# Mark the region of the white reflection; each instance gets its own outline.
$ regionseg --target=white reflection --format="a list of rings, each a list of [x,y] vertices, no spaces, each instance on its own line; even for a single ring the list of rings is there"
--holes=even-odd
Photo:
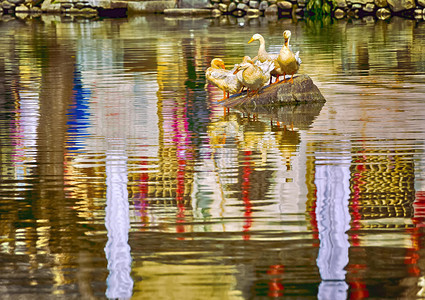
[[[19,111],[18,109],[14,137],[14,146],[15,146],[13,158],[15,166],[17,179],[24,179],[24,177],[29,175],[28,167],[29,163],[35,162],[38,136],[37,131],[39,124],[39,105],[38,94],[35,92],[25,91],[21,91],[18,104],[19,104]],[[23,183],[17,183],[21,185]]]
[[[109,298],[118,298],[123,299],[132,297],[133,281],[130,275],[131,269],[131,260],[130,247],[128,243],[128,233],[130,228],[129,209],[127,185],[128,180],[127,173],[127,158],[125,150],[108,150],[106,153],[106,179],[107,189],[106,194],[107,202],[106,208],[105,223],[108,234],[108,240],[105,249],[106,257],[108,261],[108,265],[109,275],[107,281],[107,287],[106,296]]]
[[[350,217],[348,207],[348,201],[350,192],[349,185],[350,172],[349,167],[350,159],[345,159],[339,160],[336,165],[335,159],[330,166],[330,161],[325,162],[326,158],[319,158],[317,160],[315,182],[317,189],[317,201],[316,212],[320,243],[320,247],[317,262],[322,281],[319,287],[318,299],[346,299],[348,286],[345,280],[346,271],[344,269],[349,261],[349,247],[348,236],[345,232],[349,229]]]

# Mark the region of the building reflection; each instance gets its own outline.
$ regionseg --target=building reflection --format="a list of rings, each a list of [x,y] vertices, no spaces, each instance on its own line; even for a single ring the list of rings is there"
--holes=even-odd
[[[379,284],[370,279],[378,272],[381,285],[388,287],[393,280],[408,288],[399,292],[410,295],[423,292],[422,256],[423,194],[415,191],[415,157],[391,142],[386,150],[375,147],[357,150],[345,140],[335,146],[312,143],[308,135],[323,106],[299,106],[268,111],[232,111],[224,116],[214,101],[219,92],[211,86],[204,89],[204,69],[213,55],[232,56],[235,61],[244,47],[226,48],[226,41],[243,38],[211,29],[211,38],[189,30],[184,35],[170,34],[162,36],[152,26],[142,22],[140,29],[148,36],[141,40],[133,34],[137,20],[133,24],[112,22],[102,29],[85,23],[78,24],[82,37],[62,23],[46,45],[43,39],[36,39],[35,46],[46,57],[26,57],[13,42],[0,63],[0,78],[7,78],[2,106],[10,114],[4,117],[8,125],[1,156],[11,164],[2,164],[2,175],[6,183],[14,183],[13,193],[2,185],[3,204],[8,208],[0,224],[1,235],[8,238],[2,243],[4,257],[26,255],[30,285],[36,286],[44,280],[32,274],[47,261],[51,265],[46,276],[53,282],[52,292],[59,294],[72,285],[77,285],[81,295],[87,298],[114,297],[160,298],[175,286],[176,298],[201,295],[224,298],[231,293],[234,298],[251,298],[258,296],[281,297],[307,288],[309,296],[327,299],[349,296],[358,299],[372,295]],[[336,65],[318,65],[318,73],[337,72],[347,73],[366,72],[380,61],[371,45],[362,41],[357,38],[347,42],[353,50],[348,58],[338,56]],[[402,48],[396,58],[398,69],[418,68],[418,57]],[[378,250],[381,262],[398,267],[392,274],[373,263]],[[163,26],[185,30],[185,23],[173,20]],[[92,39],[98,35],[104,37],[114,36],[118,30],[124,39]],[[306,65],[318,48],[312,48],[306,57]],[[78,269],[78,275],[69,275],[69,267]],[[65,36],[76,43],[62,44]],[[20,260],[16,257],[13,267],[18,269]],[[92,281],[102,288],[87,284]]]

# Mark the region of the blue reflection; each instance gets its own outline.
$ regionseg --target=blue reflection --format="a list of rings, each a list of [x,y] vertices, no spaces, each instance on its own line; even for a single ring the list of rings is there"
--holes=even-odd
[[[320,243],[320,247],[317,262],[322,281],[319,287],[318,299],[346,299],[347,295],[348,286],[345,280],[346,271],[344,269],[347,265],[349,261],[349,247],[348,236],[346,232],[350,227],[350,217],[348,208],[350,191],[349,186],[350,172],[349,167],[350,159],[345,159],[339,160],[336,165],[335,159],[330,166],[329,164],[331,160],[324,157],[316,157],[316,169],[315,184],[317,188],[317,201],[316,212]]]
[[[73,151],[83,148],[80,146],[78,141],[79,137],[88,135],[87,129],[90,125],[90,121],[89,119],[90,115],[89,110],[89,100],[91,96],[91,92],[90,89],[84,87],[82,80],[82,75],[77,66],[74,72],[73,83],[74,104],[69,107],[68,114],[68,123],[67,121],[68,128],[67,130],[70,136],[68,143],[68,150]]]
[[[112,150],[108,150],[106,154],[106,182],[107,188],[106,195],[105,224],[108,235],[108,240],[105,248],[105,252],[108,264],[109,275],[107,281],[107,287],[106,296],[109,298],[129,299],[132,295],[133,285],[133,281],[130,275],[131,271],[131,258],[130,247],[128,243],[128,235],[130,227],[128,194],[127,185],[128,180],[127,171],[127,158],[125,150],[117,149]]]

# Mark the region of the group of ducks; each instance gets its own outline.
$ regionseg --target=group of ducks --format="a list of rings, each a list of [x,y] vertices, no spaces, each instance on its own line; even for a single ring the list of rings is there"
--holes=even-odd
[[[275,82],[278,84],[280,76],[283,76],[283,81],[286,82],[286,75],[291,75],[290,82],[293,83],[293,76],[298,70],[301,63],[299,56],[299,51],[295,53],[290,49],[289,42],[291,35],[289,30],[283,31],[284,43],[278,55],[266,52],[264,37],[259,34],[254,34],[248,42],[248,44],[254,41],[259,41],[260,45],[257,56],[252,59],[248,56],[245,56],[240,64],[236,64],[232,70],[226,70],[223,60],[219,58],[214,58],[211,62],[211,66],[206,71],[206,76],[207,80],[219,88],[223,91],[223,97],[220,101],[229,98],[229,95],[239,93],[246,87],[247,89],[247,95],[251,95],[258,94],[258,92],[269,80],[272,85],[272,76],[277,78]]]

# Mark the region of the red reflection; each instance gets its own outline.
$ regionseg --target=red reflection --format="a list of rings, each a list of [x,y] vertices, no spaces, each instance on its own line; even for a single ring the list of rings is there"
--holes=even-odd
[[[350,295],[349,299],[354,299],[352,300],[360,299],[364,299],[369,297],[369,293],[366,285],[362,279],[361,273],[365,270],[367,266],[363,264],[349,264],[347,268],[347,269],[350,273],[351,277],[349,282],[348,283],[350,287]]]
[[[252,206],[249,195],[251,185],[250,180],[250,176],[252,172],[251,161],[250,163],[252,151],[245,150],[244,153],[243,171],[242,178],[242,199],[244,204],[245,212],[244,211],[245,223],[243,229],[244,234],[243,237],[244,240],[249,240],[250,236],[249,232],[252,225]]]
[[[313,241],[312,246],[314,247],[318,247],[320,246],[319,235],[317,220],[316,210],[317,206],[317,190],[315,187],[314,192],[314,200],[310,208],[309,214],[310,216],[310,221]]]
[[[268,283],[269,289],[268,296],[276,298],[277,297],[281,297],[283,296],[284,286],[282,283],[282,275],[284,272],[284,266],[282,265],[271,265],[268,270],[267,273],[271,277],[269,282]]]
[[[171,127],[172,141],[176,148],[176,158],[178,166],[176,172],[177,179],[176,186],[176,202],[178,211],[176,217],[176,233],[185,233],[185,201],[184,203],[186,189],[185,188],[187,166],[192,157],[191,152],[191,140],[190,140],[187,116],[187,110],[185,106],[180,106],[172,108],[172,122]],[[184,237],[178,237],[179,240],[184,240]]]
[[[425,191],[418,191],[416,194],[415,200],[413,204],[414,210],[414,216],[412,220],[416,227],[425,227]]]
[[[142,172],[139,177],[138,194],[134,203],[135,208],[139,213],[140,218],[142,223],[142,226],[145,226],[148,222],[147,210],[148,206],[147,198],[148,196],[149,177],[148,173]],[[141,165],[147,165],[147,158],[145,157],[141,157]]]
[[[412,245],[409,249],[408,247],[404,261],[407,266],[408,271],[410,275],[416,276],[420,276],[421,272],[418,266],[419,261],[420,257],[419,253],[420,247],[420,240],[422,235],[420,231],[420,227],[425,227],[424,221],[425,221],[425,191],[418,191],[416,194],[415,200],[413,204],[414,211],[414,215],[412,219],[412,222],[415,226],[412,228],[407,229],[407,231],[410,235]]]
[[[359,235],[355,232],[361,229],[361,225],[360,222],[361,218],[360,209],[360,197],[361,189],[360,187],[364,184],[362,172],[363,174],[366,170],[365,163],[366,158],[364,155],[362,158],[354,161],[357,165],[356,167],[356,171],[353,175],[353,183],[352,187],[353,193],[351,199],[351,229],[353,233],[351,235],[351,240],[352,246],[360,246],[360,240]]]
[[[362,216],[360,212],[361,206],[361,186],[365,184],[363,179],[366,168],[365,162],[368,158],[364,155],[363,150],[358,153],[363,153],[357,160],[352,161],[356,165],[354,173],[352,176],[352,193],[350,205],[351,219],[351,232],[350,237],[352,246],[361,246],[360,237],[357,231],[361,229],[361,223],[360,223]],[[350,279],[348,283],[350,287],[350,299],[363,299],[369,297],[369,292],[363,278],[362,274],[367,266],[363,264],[349,264],[346,269],[350,274]]]
[[[177,223],[176,228],[176,232],[179,233],[184,233],[185,231],[184,222],[185,224],[185,208],[184,204],[185,182],[185,171],[186,161],[183,159],[179,159],[178,162],[177,181],[176,194],[176,198],[178,211],[176,221]],[[179,240],[183,240],[186,238],[182,237],[178,237]]]

